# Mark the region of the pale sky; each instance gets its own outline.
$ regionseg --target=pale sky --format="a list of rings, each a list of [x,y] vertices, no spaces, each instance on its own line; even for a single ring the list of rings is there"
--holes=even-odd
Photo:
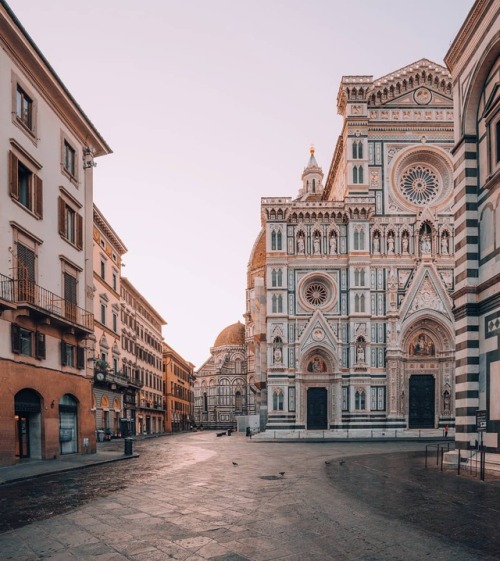
[[[297,196],[310,145],[315,144],[316,158],[326,176],[342,123],[336,111],[336,97],[342,75],[373,75],[375,79],[425,57],[440,64],[474,0],[161,0],[7,0],[12,10],[114,152],[97,160],[94,178],[94,201],[126,245],[123,273],[168,322],[163,331],[165,340],[186,359],[201,367],[221,329],[244,318],[247,262],[260,228],[260,198],[266,196]]]

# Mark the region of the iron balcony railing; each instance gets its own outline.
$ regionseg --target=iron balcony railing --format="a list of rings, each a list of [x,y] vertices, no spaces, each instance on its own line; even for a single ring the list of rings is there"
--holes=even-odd
[[[26,304],[76,325],[80,326],[90,331],[93,331],[94,319],[93,314],[79,307],[74,303],[55,294],[31,281],[23,279],[15,280],[0,274],[0,299],[6,300],[18,304]]]

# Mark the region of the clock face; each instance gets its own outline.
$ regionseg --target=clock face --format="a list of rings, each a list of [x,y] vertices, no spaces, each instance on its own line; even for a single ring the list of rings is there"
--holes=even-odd
[[[102,372],[98,372],[96,375],[96,379],[99,381],[103,381],[104,379],[104,374]]]

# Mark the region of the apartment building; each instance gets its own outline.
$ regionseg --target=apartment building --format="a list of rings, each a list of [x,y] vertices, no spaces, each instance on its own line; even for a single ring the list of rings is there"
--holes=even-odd
[[[94,361],[93,410],[95,415],[96,429],[101,440],[119,436],[123,433],[130,434],[128,425],[122,430],[122,425],[129,423],[124,414],[123,398],[128,386],[128,379],[121,366],[121,324],[120,285],[122,256],[126,253],[127,248],[98,208],[94,204],[93,255],[94,281],[94,329],[95,343],[93,356]]]
[[[88,348],[93,330],[92,298],[93,294],[92,250],[94,158],[112,151],[4,1],[0,1],[0,200],[0,376],[2,383],[0,398],[0,464],[11,464],[22,458],[52,459],[65,454],[95,452],[95,424],[92,413],[92,365]]]
[[[190,430],[194,422],[194,365],[178,354],[172,347],[163,342],[163,363],[165,379],[166,421],[165,428],[166,432],[177,432]]]
[[[127,278],[121,277],[122,358],[123,371],[128,379],[132,381],[129,385],[130,389],[127,393],[125,405],[126,418],[135,419],[135,434],[153,434],[165,432],[165,409],[164,396],[165,388],[162,358],[162,327],[166,322],[153,307],[131,283]]]

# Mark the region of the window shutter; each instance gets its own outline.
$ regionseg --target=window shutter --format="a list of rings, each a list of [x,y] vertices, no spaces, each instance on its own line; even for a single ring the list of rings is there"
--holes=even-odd
[[[17,199],[19,198],[18,177],[18,159],[11,150],[9,153],[9,188],[11,197]]]
[[[34,175],[34,210],[35,214],[39,219],[43,218],[43,181],[38,175]]]
[[[63,341],[62,340],[60,344],[61,352],[61,364],[62,366],[66,366],[67,362],[66,361],[66,343]]]
[[[11,325],[11,332],[12,352],[15,353],[20,353],[20,329],[18,325],[12,324]]]
[[[81,370],[85,368],[85,349],[82,347],[77,347],[77,368]]]
[[[66,206],[64,201],[60,196],[58,199],[58,226],[59,234],[62,236],[66,237],[65,218],[65,206]]]
[[[45,334],[38,332],[36,332],[35,345],[35,352],[36,358],[41,359],[46,359],[46,355]]]
[[[81,215],[77,213],[76,214],[76,244],[77,248],[81,250],[83,247],[83,219]]]

